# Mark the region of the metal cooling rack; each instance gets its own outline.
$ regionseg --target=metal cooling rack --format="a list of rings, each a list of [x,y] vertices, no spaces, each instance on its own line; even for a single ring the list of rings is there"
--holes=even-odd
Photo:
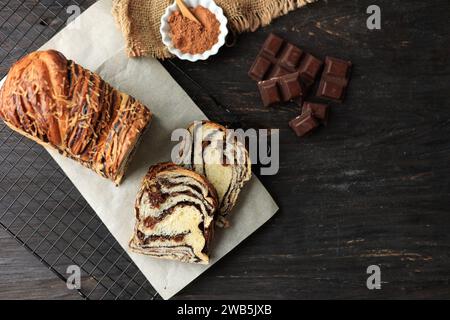
[[[35,143],[15,133],[0,120],[0,225],[14,238],[64,281],[69,276],[66,272],[69,265],[78,265],[82,271],[81,289],[77,291],[84,299],[156,299],[160,297],[110,233],[74,186],[45,150]],[[5,76],[10,66],[22,56],[39,48],[64,26],[69,16],[66,10],[69,5],[78,5],[83,10],[93,4],[96,0],[47,0],[0,0],[0,79]]]

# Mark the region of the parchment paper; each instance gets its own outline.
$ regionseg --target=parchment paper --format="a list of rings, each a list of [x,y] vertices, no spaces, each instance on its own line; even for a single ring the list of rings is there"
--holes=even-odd
[[[262,225],[277,212],[278,207],[260,181],[255,176],[245,187],[232,214],[231,227],[225,230],[218,230],[214,239],[210,266],[203,266],[156,259],[133,253],[127,248],[134,228],[134,202],[142,180],[150,165],[170,160],[171,149],[174,144],[170,140],[171,132],[177,128],[185,128],[191,121],[206,119],[203,113],[171,77],[158,61],[150,58],[128,59],[125,53],[123,40],[113,21],[110,0],[101,0],[86,11],[74,23],[80,28],[70,26],[59,33],[45,45],[44,49],[56,49],[83,66],[99,73],[104,79],[117,88],[132,95],[149,107],[155,116],[150,129],[145,136],[126,174],[123,184],[119,187],[73,161],[63,157],[53,150],[47,150],[71,180],[113,235],[157,291],[165,299],[169,299],[221,258]]]

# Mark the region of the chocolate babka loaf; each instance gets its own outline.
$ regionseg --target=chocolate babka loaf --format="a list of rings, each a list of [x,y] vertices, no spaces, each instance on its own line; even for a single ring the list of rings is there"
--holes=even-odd
[[[105,177],[119,184],[139,140],[152,119],[152,113],[142,104],[132,97],[113,88],[98,75],[65,58],[61,53],[52,50],[32,53],[17,62],[11,69],[3,86],[0,90],[0,116],[10,128],[43,145],[55,148],[62,154],[75,160]]]
[[[190,148],[183,148],[181,156],[186,167],[194,170],[207,178],[217,191],[219,199],[219,216],[217,220],[217,225],[221,227],[227,227],[229,224],[227,217],[235,205],[241,190],[245,184],[251,179],[251,160],[249,154],[242,141],[234,137],[227,137],[227,130],[224,126],[208,121],[192,123],[188,129],[191,135],[191,144]],[[185,155],[186,150],[190,150]]]
[[[217,206],[218,202],[215,189],[205,178],[190,170],[178,166],[172,163],[163,163],[151,167],[144,179],[142,187],[137,196],[135,207],[136,222],[134,234],[129,245],[132,251],[159,258],[178,260],[183,262],[207,264],[209,260],[210,243],[213,237]]]

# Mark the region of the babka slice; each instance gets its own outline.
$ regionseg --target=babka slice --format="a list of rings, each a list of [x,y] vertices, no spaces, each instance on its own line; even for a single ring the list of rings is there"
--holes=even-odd
[[[241,190],[245,184],[250,180],[252,175],[251,168],[251,160],[248,152],[244,144],[245,142],[238,139],[236,135],[227,135],[227,130],[224,126],[208,121],[192,123],[188,129],[191,135],[191,148],[182,148],[181,154],[181,158],[186,167],[194,170],[207,178],[217,191],[219,199],[219,216],[217,220],[217,225],[221,227],[227,227],[229,224],[227,217],[235,205]],[[187,154],[183,154],[187,150]]]
[[[209,260],[210,243],[214,233],[215,215],[218,204],[217,194],[214,188],[205,178],[194,172],[178,166],[172,163],[163,163],[151,167],[144,179],[142,187],[137,196],[135,207],[136,219],[135,231],[129,245],[134,252],[148,255],[159,258],[178,260],[185,262],[207,264]]]

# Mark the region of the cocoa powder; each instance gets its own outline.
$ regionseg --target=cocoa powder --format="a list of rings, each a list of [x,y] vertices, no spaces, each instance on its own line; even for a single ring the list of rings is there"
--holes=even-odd
[[[200,54],[212,48],[217,43],[220,32],[220,24],[215,15],[207,9],[201,6],[198,6],[190,10],[201,23],[201,25],[183,16],[180,11],[175,11],[169,18],[169,24],[171,28],[171,35],[174,46],[184,53],[196,54]]]

